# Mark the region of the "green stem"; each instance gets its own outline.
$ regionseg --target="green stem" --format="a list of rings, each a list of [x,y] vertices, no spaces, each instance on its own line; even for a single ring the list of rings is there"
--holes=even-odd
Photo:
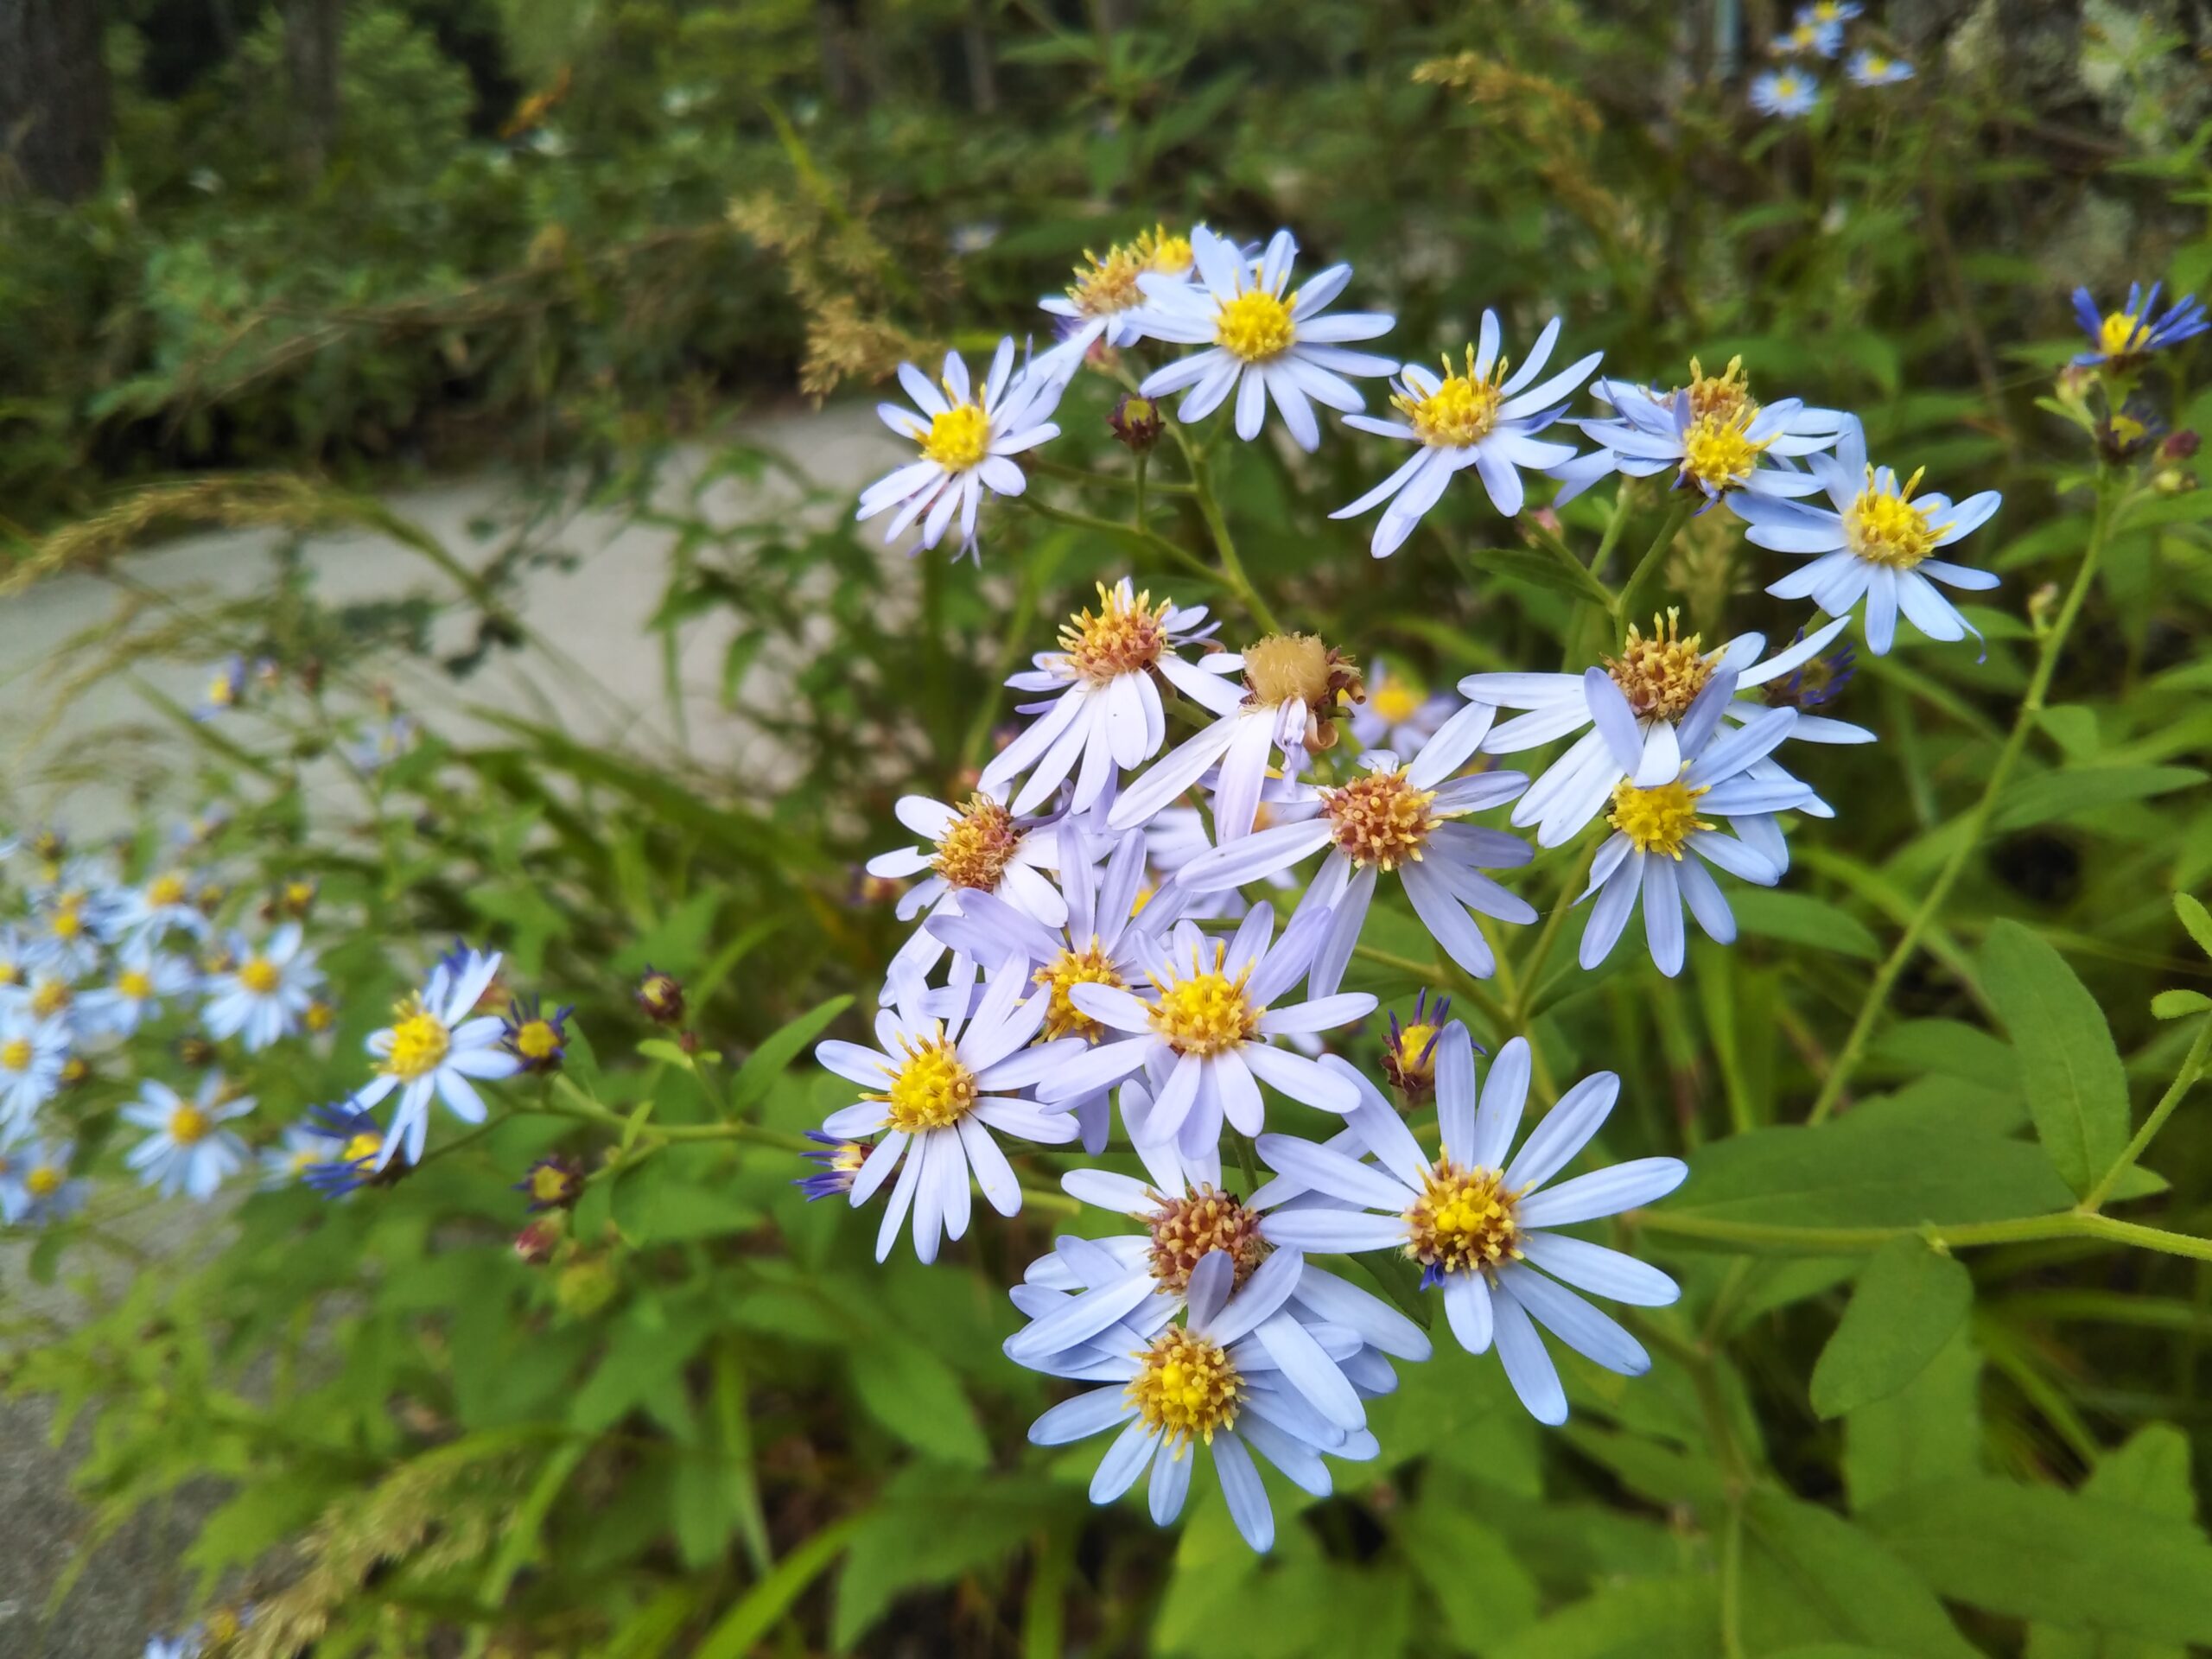
[[[1185,457],[1198,507],[1214,544],[1223,577],[1236,594],[1257,627],[1266,635],[1281,632],[1279,625],[1246,574],[1213,489],[1210,467],[1201,451],[1192,445],[1178,421],[1170,420],[1166,426]]]
[[[1201,558],[1183,547],[1148,530],[1137,530],[1126,523],[1051,505],[1027,494],[1016,499],[1027,508],[1048,519],[1097,532],[1127,543],[1132,537],[1211,582],[1221,580],[1217,573]]]
[[[1876,972],[1846,1040],[1831,1065],[1808,1120],[1817,1124],[1831,1115],[1846,1090],[1891,991],[1984,836],[1998,800],[2019,758],[2044,702],[2056,664],[2086,598],[2119,508],[2110,480],[2100,477],[2094,520],[2083,558],[2058,614],[2044,639],[2028,689],[1979,799],[1967,815],[1954,848],[1888,957]]]
[[[2082,1208],[2091,1212],[2100,1210],[2120,1179],[2133,1168],[2203,1071],[2208,1050],[2212,1050],[2212,1014],[2200,1020],[2197,1033],[2178,1074],[2124,1151],[2082,1201]]]
[[[1612,613],[1617,625],[1624,626],[1638,617],[1643,593],[1660,569],[1667,552],[1693,514],[1701,497],[1690,492],[1672,503],[1657,534],[1617,595]]]
[[[1742,1631],[1742,1567],[1744,1511],[1740,1499],[1732,1499],[1728,1505],[1722,1540],[1722,1556],[1720,1565],[1720,1630],[1724,1659],[1744,1659],[1745,1652]]]
[[[2000,1221],[1917,1226],[1817,1227],[1738,1222],[1696,1215],[1645,1211],[1631,1211],[1633,1224],[1656,1233],[1783,1254],[1844,1255],[1873,1251],[1899,1236],[1921,1236],[1936,1248],[1953,1249],[2069,1238],[2083,1238],[2133,1246],[2199,1260],[2212,1261],[2212,1241],[2079,1210]]]
[[[1508,1010],[1514,1030],[1524,1033],[1535,998],[1540,976],[1573,903],[1575,889],[1586,877],[1601,842],[1595,841],[1574,865],[1561,885],[1550,915],[1547,917],[1526,963],[1518,967],[1519,983]]]
[[[1147,491],[1148,454],[1140,454],[1135,457],[1134,484],[1133,523],[1139,531],[1145,531],[1147,525]]]

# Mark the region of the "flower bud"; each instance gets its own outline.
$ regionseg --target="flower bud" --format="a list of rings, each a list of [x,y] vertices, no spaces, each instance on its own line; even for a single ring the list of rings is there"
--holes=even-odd
[[[512,1244],[518,1260],[529,1266],[542,1266],[549,1262],[565,1233],[565,1219],[560,1212],[529,1223],[518,1233]]]
[[[1164,419],[1157,401],[1127,393],[1120,397],[1107,421],[1115,439],[1139,455],[1148,454],[1159,442],[1164,431]]]
[[[685,1017],[686,1005],[683,987],[673,976],[653,969],[649,964],[635,991],[636,1001],[645,1016],[659,1025],[679,1027]]]

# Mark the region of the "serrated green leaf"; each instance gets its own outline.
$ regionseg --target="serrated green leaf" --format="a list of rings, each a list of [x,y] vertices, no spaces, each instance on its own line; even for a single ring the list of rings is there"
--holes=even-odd
[[[1919,1376],[1956,1333],[1973,1303],[1973,1283],[1965,1268],[1948,1255],[1934,1250],[1917,1236],[1904,1236],[1885,1245],[1870,1258],[1842,1318],[1815,1364],[1810,1384],[1810,1399],[1819,1416],[1830,1419],[1897,1393]]]
[[[2109,1029],[2097,1003],[2056,950],[2024,926],[2005,919],[1991,927],[1980,958],[1982,983],[2021,1057],[2022,1078],[2039,1138],[2058,1172],[2076,1193],[2085,1193],[2113,1162],[2128,1139],[2129,1105],[2125,1074]]]

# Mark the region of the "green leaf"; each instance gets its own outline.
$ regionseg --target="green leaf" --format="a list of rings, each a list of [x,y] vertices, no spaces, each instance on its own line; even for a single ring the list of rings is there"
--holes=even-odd
[[[1921,1374],[1957,1332],[1973,1303],[1973,1281],[1963,1265],[1914,1236],[1903,1236],[1881,1247],[1869,1260],[1842,1319],[1820,1356],[1811,1377],[1810,1399],[1819,1416],[1830,1419],[1899,1392]]]
[[[941,1359],[912,1342],[885,1333],[854,1350],[850,1376],[863,1405],[886,1428],[918,1451],[957,1465],[980,1466],[988,1462],[989,1448],[980,1423],[955,1374]]]
[[[2212,998],[2201,992],[2184,988],[2172,988],[2157,994],[2152,1001],[2151,1008],[2154,1017],[2163,1020],[2180,1018],[2212,1009]]]
[[[700,1239],[751,1230],[763,1224],[765,1212],[734,1195],[722,1170],[726,1154],[676,1148],[667,1150],[625,1172],[617,1180],[613,1196],[613,1217],[626,1241],[637,1247]]]
[[[1871,961],[1878,960],[1882,953],[1878,942],[1863,923],[1833,904],[1804,893],[1749,887],[1730,893],[1730,903],[1742,932]]]
[[[2080,703],[2047,707],[2037,716],[2039,721],[2071,761],[2082,761],[2093,758],[2100,749],[2098,726],[2094,710]]]
[[[1497,1659],[1709,1659],[1722,1651],[1715,1582],[1708,1573],[1688,1577],[1638,1580],[1599,1589],[1595,1594],[1553,1613],[1510,1638],[1484,1650]]]
[[[2189,1439],[2171,1425],[2155,1423],[2145,1426],[2124,1445],[2101,1458],[2081,1489],[2085,1497],[2128,1505],[2148,1514],[2186,1523],[2195,1521],[2196,1510],[2190,1477],[2191,1449]],[[2138,1637],[2101,1637],[2088,1632],[2039,1624],[2031,1626],[2024,1659],[2187,1659],[2180,1647]]]
[[[995,1481],[988,1484],[937,1469],[908,1471],[855,1535],[838,1583],[831,1631],[832,1646],[845,1651],[877,1621],[899,1593],[916,1587],[948,1583],[993,1562],[1013,1558],[1058,1501],[1057,1494]]]
[[[1847,1421],[1843,1471],[1853,1510],[1861,1514],[1895,1493],[1922,1484],[1982,1472],[1982,1424],[1980,1407],[1980,1358],[1967,1330],[1962,1328],[1905,1389],[1853,1411]]]
[[[2026,778],[2008,786],[1999,798],[1991,819],[1993,831],[2004,833],[2074,817],[2127,802],[2152,798],[2202,783],[2207,775],[2196,768],[2177,766],[2065,767]]]
[[[2011,1218],[2065,1209],[2075,1198],[2039,1149],[1965,1123],[1895,1122],[1859,1125],[1849,1116],[1821,1126],[1777,1126],[1712,1142],[1691,1154],[1691,1177],[1667,1206],[1669,1213],[1782,1226],[1904,1226]]]
[[[1478,573],[1485,575],[1498,575],[1517,579],[1573,598],[1610,608],[1614,596],[1582,564],[1538,547],[1475,549],[1468,556]]]
[[[1919,1486],[1877,1507],[1868,1523],[1943,1595],[1994,1612],[2067,1627],[2181,1643],[2212,1643],[2212,1549],[2192,1525],[2128,1505],[2053,1488],[1977,1477]]]
[[[642,973],[647,967],[683,978],[696,974],[707,961],[707,944],[716,913],[727,894],[724,889],[715,886],[696,893],[665,915],[656,927],[617,953],[608,964],[613,972],[627,976]]]
[[[652,1038],[640,1040],[637,1046],[637,1052],[647,1058],[688,1071],[694,1069],[694,1057],[677,1044],[666,1039]]]
[[[771,1033],[757,1046],[731,1080],[728,1092],[730,1109],[740,1112],[766,1094],[774,1079],[836,1018],[852,1005],[855,998],[848,994],[829,999]]]
[[[1535,1580],[1511,1553],[1503,1536],[1474,1516],[1464,1503],[1426,1497],[1408,1517],[1404,1534],[1412,1566],[1442,1614],[1445,1629],[1457,1647],[1479,1652],[1534,1621],[1540,1601]]]
[[[2008,1045],[1982,1028],[1948,1018],[1906,1020],[1889,1028],[1872,1046],[1869,1056],[1910,1073],[1937,1072],[2008,1091],[2018,1087],[2018,1058]]]
[[[2003,919],[1991,927],[1981,953],[1981,982],[2021,1057],[2023,1080],[2039,1138],[2060,1174],[2077,1194],[2085,1193],[2116,1159],[2127,1140],[2129,1109],[2126,1084],[2117,1049],[2097,1002],[2053,947],[2018,923]]]
[[[2208,957],[2212,957],[2212,915],[2202,903],[2186,893],[2174,894],[2173,904],[2177,916],[2194,941]]]
[[[797,1599],[846,1548],[854,1535],[870,1519],[865,1514],[839,1520],[813,1534],[781,1559],[706,1636],[694,1653],[693,1659],[744,1659],[778,1624]]]
[[[1752,1493],[1745,1508],[1745,1623],[1747,1649],[1761,1652],[1767,1645],[1831,1637],[1917,1659],[1978,1659],[1978,1650],[1959,1634],[1928,1585],[1878,1541],[1832,1511],[1773,1491]]]

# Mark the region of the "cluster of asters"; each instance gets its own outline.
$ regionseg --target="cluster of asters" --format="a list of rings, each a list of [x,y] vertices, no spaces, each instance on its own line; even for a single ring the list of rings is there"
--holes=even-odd
[[[1299,448],[1319,444],[1318,406],[1409,453],[1340,518],[1383,508],[1370,545],[1378,558],[1401,548],[1459,474],[1471,471],[1500,514],[1522,511],[1527,475],[1549,476],[1561,501],[1607,478],[1662,477],[1699,512],[1725,503],[1755,545],[1805,561],[1768,589],[1827,613],[1783,642],[1745,632],[1709,648],[1670,612],[1579,672],[1476,673],[1444,700],[1399,683],[1388,711],[1365,709],[1357,663],[1313,634],[1279,632],[1225,651],[1209,612],[1117,582],[1011,681],[1025,721],[962,802],[906,796],[896,813],[917,842],[869,862],[916,930],[890,963],[872,1045],[825,1041],[817,1057],[856,1097],[823,1123],[810,1194],[882,1204],[878,1258],[907,1230],[923,1262],[969,1227],[972,1192],[1010,1216],[1024,1194],[1001,1139],[1106,1154],[1116,1120],[1142,1175],[1099,1166],[1065,1173],[1065,1192],[1125,1222],[1105,1237],[1062,1237],[1013,1293],[1027,1324],[1005,1346],[1014,1362],[1089,1386],[1033,1426],[1040,1444],[1111,1434],[1090,1491],[1106,1503],[1144,1477],[1156,1521],[1177,1516],[1202,1446],[1243,1537],[1264,1549],[1274,1524],[1254,1455],[1309,1492],[1330,1490],[1329,1459],[1374,1456],[1363,1405],[1430,1347],[1421,1325],[1313,1258],[1378,1251],[1410,1258],[1466,1350],[1491,1352],[1537,1419],[1562,1421],[1568,1401],[1543,1336],[1623,1375],[1648,1369],[1642,1345],[1580,1293],[1649,1306],[1678,1294],[1663,1273],[1560,1229],[1658,1200],[1684,1177],[1680,1161],[1652,1157],[1554,1181],[1601,1129],[1620,1084],[1603,1071],[1571,1085],[1522,1139],[1532,1054],[1516,1035],[1481,1069],[1467,1028],[1424,1003],[1391,1031],[1384,1066],[1394,1099],[1324,1043],[1375,1010],[1376,997],[1340,988],[1379,890],[1393,884],[1446,958],[1478,980],[1494,970],[1493,935],[1537,916],[1496,874],[1567,843],[1592,830],[1580,965],[1605,963],[1640,906],[1650,958],[1669,976],[1685,964],[1685,912],[1721,944],[1736,931],[1720,876],[1769,886],[1789,868],[1783,815],[1830,816],[1784,746],[1870,741],[1873,734],[1819,712],[1850,676],[1841,632],[1861,607],[1866,648],[1887,653],[1900,618],[1940,642],[1974,632],[1938,588],[1987,589],[1997,579],[1942,556],[1999,507],[1994,492],[1954,499],[1869,461],[1860,423],[1844,412],[1754,397],[1738,363],[1669,388],[1599,377],[1594,353],[1548,376],[1559,321],[1511,368],[1495,315],[1442,373],[1353,349],[1393,327],[1387,315],[1330,311],[1352,275],[1340,264],[1297,283],[1289,234],[1249,249],[1201,227],[1090,255],[1055,312],[1063,341],[1020,368],[1009,339],[979,385],[950,356],[938,380],[901,368],[914,408],[885,404],[884,419],[921,453],[863,494],[860,512],[975,550],[981,499],[1025,490],[1019,455],[1058,435],[1052,417],[1077,372],[1150,341],[1195,348],[1143,375],[1140,399],[1181,396],[1179,419],[1198,422],[1232,401],[1237,436],[1260,439],[1271,406]],[[1319,1141],[1270,1129],[1267,1090],[1343,1126]],[[1224,1136],[1270,1176],[1224,1185]],[[1356,379],[1387,377],[1393,414],[1370,418]],[[1497,759],[1558,746],[1535,779]],[[1123,400],[1116,431],[1162,416]],[[1569,416],[1586,382],[1605,411]],[[1344,715],[1364,752],[1338,751]]]
[[[1748,90],[1749,103],[1761,114],[1785,120],[1808,115],[1818,104],[1822,86],[1815,64],[1843,59],[1846,76],[1853,86],[1875,89],[1910,80],[1915,73],[1910,62],[1876,44],[1861,44],[1847,54],[1847,35],[1861,17],[1865,8],[1848,0],[1816,0],[1796,10],[1791,28],[1771,41],[1771,51],[1783,63],[1754,77]]]

